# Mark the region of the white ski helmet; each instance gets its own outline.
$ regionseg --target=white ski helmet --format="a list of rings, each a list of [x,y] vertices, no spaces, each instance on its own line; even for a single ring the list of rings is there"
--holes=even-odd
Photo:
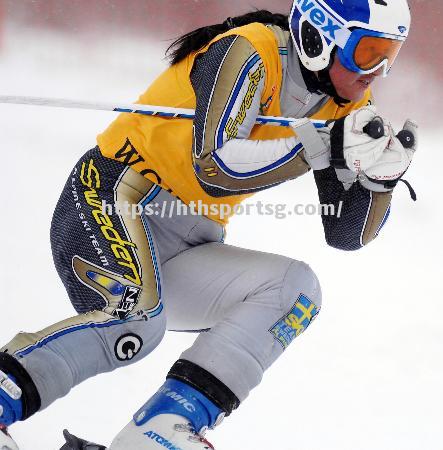
[[[320,71],[329,67],[333,50],[337,45],[337,54],[343,66],[354,72],[365,74],[377,71],[380,67],[384,68],[383,76],[387,75],[402,45],[408,36],[411,20],[410,12],[407,0],[294,0],[289,20],[290,30],[297,51],[302,63],[309,71]]]

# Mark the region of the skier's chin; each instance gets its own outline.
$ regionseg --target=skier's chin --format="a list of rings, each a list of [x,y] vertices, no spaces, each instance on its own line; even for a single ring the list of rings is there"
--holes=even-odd
[[[366,91],[370,86],[376,75],[361,75],[345,68],[341,63],[338,57],[335,57],[332,65],[329,71],[329,75],[337,93],[342,98],[354,102],[361,100],[364,96]]]
[[[368,85],[363,83],[357,80],[356,82],[349,85],[344,88],[336,88],[338,95],[342,98],[349,101],[353,102],[357,102],[363,99],[365,93],[368,88]]]

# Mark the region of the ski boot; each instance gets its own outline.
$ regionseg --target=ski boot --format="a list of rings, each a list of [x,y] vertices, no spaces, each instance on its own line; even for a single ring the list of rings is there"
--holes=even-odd
[[[8,435],[7,427],[21,418],[22,412],[22,406],[21,399],[22,393],[20,389],[12,378],[8,377],[5,373],[0,370],[0,450],[18,450],[18,447],[9,434]]]
[[[0,425],[8,426],[22,418],[22,403],[21,399],[22,395],[22,391],[18,386],[13,378],[0,370]]]
[[[189,385],[180,381],[169,378],[156,394],[136,413],[133,420],[119,433],[110,446],[109,450],[143,449],[150,450],[158,450],[161,446],[171,450],[214,450],[214,447],[203,437],[206,431],[213,428],[223,420],[225,413],[200,392]]]
[[[7,427],[18,421],[27,419],[40,409],[41,403],[39,394],[34,383],[25,369],[16,358],[4,352],[0,352],[0,450],[18,450],[17,444],[12,439],[7,431]]]
[[[8,433],[6,426],[0,424],[0,450],[19,450],[18,446],[17,445]],[[0,409],[1,411],[1,406]]]

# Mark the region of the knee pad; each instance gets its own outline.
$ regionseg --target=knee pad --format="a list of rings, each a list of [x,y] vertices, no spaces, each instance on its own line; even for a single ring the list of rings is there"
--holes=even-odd
[[[279,342],[285,350],[298,335],[302,334],[320,312],[322,299],[321,288],[317,277],[313,271],[306,263],[294,260],[289,267],[283,280],[281,295],[281,309],[283,315],[280,320],[276,322],[270,331]]]

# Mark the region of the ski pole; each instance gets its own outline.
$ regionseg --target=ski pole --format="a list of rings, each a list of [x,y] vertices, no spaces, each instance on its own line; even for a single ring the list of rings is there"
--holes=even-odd
[[[78,109],[96,110],[111,111],[123,113],[131,113],[168,118],[177,118],[194,119],[195,115],[195,110],[191,109],[166,107],[165,106],[134,104],[116,104],[112,103],[83,101],[63,99],[23,96],[10,96],[0,95],[0,103],[69,108]],[[282,117],[266,116],[259,115],[256,119],[256,124],[288,127],[304,119],[298,119]],[[364,130],[367,134],[375,139],[380,138],[383,134],[383,123],[380,118],[376,118],[371,122],[365,126]],[[396,136],[401,140],[402,144],[405,148],[412,148],[414,144],[414,137],[410,131],[402,131]],[[317,128],[324,128],[326,121],[320,120],[311,120],[312,124]]]
[[[169,118],[177,118],[194,119],[195,115],[195,110],[191,109],[166,107],[165,106],[134,104],[121,104],[98,102],[81,101],[64,99],[48,98],[24,96],[10,96],[0,95],[0,103],[55,107],[94,110],[111,111],[125,113],[131,113]],[[262,124],[289,127],[292,123],[296,123],[299,119],[259,115],[256,119],[256,124]],[[321,128],[325,126],[325,121],[321,121],[313,120],[314,127]]]

